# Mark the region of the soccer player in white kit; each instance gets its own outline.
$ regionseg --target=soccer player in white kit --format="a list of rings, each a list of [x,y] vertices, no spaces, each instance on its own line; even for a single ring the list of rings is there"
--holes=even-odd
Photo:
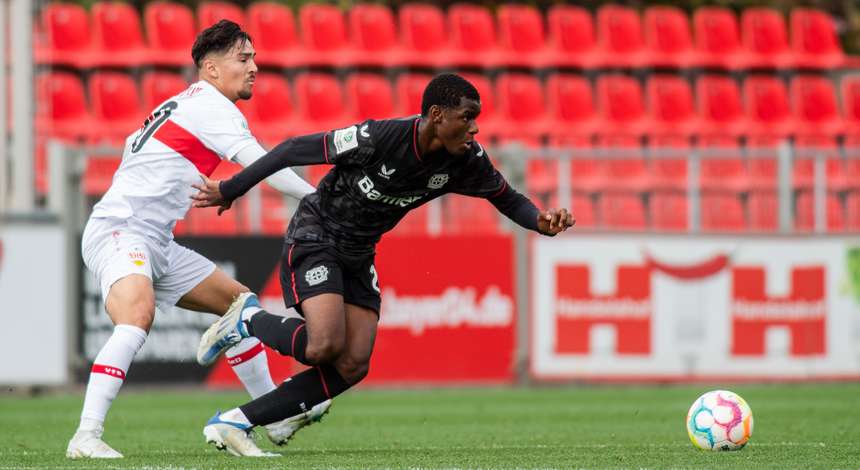
[[[200,174],[210,175],[223,158],[247,166],[266,153],[249,131],[246,120],[235,104],[238,99],[250,99],[257,68],[254,62],[255,53],[250,37],[235,23],[223,20],[198,34],[192,50],[192,57],[198,69],[199,81],[162,104],[147,118],[142,127],[127,138],[121,163],[106,194],[95,206],[83,233],[82,253],[85,264],[96,275],[108,314],[116,326],[111,336],[95,358],[87,387],[80,424],[67,449],[67,458],[119,458],[123,456],[101,439],[105,417],[123,382],[130,363],[145,341],[157,307],[164,309],[177,305],[187,309],[224,315],[236,297],[249,289],[228,276],[203,256],[175,243],[172,232],[177,220],[184,218],[192,203],[193,185],[201,180]],[[255,338],[247,338],[228,352],[229,363],[253,398],[275,390],[262,344]],[[315,189],[288,168],[267,180],[275,189],[299,199]],[[298,428],[310,421],[279,422],[267,431],[274,443],[283,444]],[[308,420],[319,418],[308,414]]]

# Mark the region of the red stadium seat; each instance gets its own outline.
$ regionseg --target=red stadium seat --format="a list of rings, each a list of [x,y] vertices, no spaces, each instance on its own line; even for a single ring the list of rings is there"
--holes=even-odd
[[[496,83],[496,96],[498,100],[498,105],[505,127],[500,131],[502,138],[537,138],[548,133],[551,126],[546,116],[543,90],[540,81],[534,75],[521,73],[508,73],[498,76]]]
[[[499,214],[495,207],[486,199],[454,195],[444,198],[443,221],[444,232],[454,234],[487,234],[499,232]]]
[[[543,17],[539,10],[531,6],[519,4],[506,4],[500,6],[497,13],[499,29],[499,41],[503,63],[510,66],[519,66],[538,67],[550,65],[545,59],[546,43],[546,36],[543,21]]]
[[[597,81],[597,93],[599,108],[603,122],[600,130],[607,135],[628,135],[639,136],[645,134],[650,128],[648,120],[647,122],[641,87],[636,79],[622,75],[603,75]]]
[[[658,194],[653,195],[650,202],[652,227],[657,230],[670,231],[686,231],[688,228],[688,207],[686,195],[680,194]]]
[[[568,136],[556,136],[550,138],[550,148],[558,152],[569,151],[573,153],[570,163],[570,180],[572,190],[576,193],[583,193],[594,194],[606,188],[606,176],[605,161],[600,160],[595,154],[595,150],[591,143],[591,138],[579,136],[573,134]],[[557,165],[552,167],[552,171],[556,172]],[[557,178],[554,173],[547,177]]]
[[[288,137],[297,134],[294,130],[296,118],[291,96],[290,88],[285,78],[278,73],[258,73],[254,89],[254,96],[250,101],[254,104],[247,116],[251,130],[258,139],[270,145],[276,145]]]
[[[448,56],[450,65],[477,67],[492,67],[504,64],[502,55],[498,47],[494,20],[489,10],[480,5],[460,3],[450,7],[448,11],[448,31],[451,36],[452,43],[452,49]]]
[[[297,76],[294,83],[300,119],[296,126],[295,134],[299,135],[316,132],[320,132],[343,127],[351,124],[352,117],[347,113],[344,105],[345,101],[341,87],[336,78],[332,75],[321,73],[311,72]]]
[[[694,49],[688,16],[684,11],[678,8],[663,6],[648,7],[645,12],[643,20],[644,24],[644,35],[647,53],[647,63],[653,66],[674,67],[689,67],[699,64]]]
[[[155,109],[163,102],[181,92],[189,86],[179,73],[152,71],[143,75],[141,83],[144,110],[150,112]]]
[[[704,75],[697,81],[696,90],[701,128],[701,133],[710,136],[740,136],[748,131],[747,119],[743,107],[740,90],[734,79],[728,76]]]
[[[746,225],[743,206],[738,198],[731,195],[709,194],[703,194],[701,198],[701,227],[703,231],[713,231],[715,232],[726,231],[736,232],[745,230]]]
[[[582,7],[571,5],[556,4],[549,8],[547,15],[548,29],[548,35],[544,63],[549,66],[591,68],[599,66],[603,63],[603,56],[599,53],[593,19],[589,11]]]
[[[695,109],[692,92],[687,80],[677,75],[653,75],[647,84],[648,105],[651,117],[654,123],[650,128],[649,132],[651,135],[687,137],[701,133],[701,128]]]
[[[735,14],[729,8],[715,7],[704,7],[696,10],[693,17],[696,50],[700,65],[711,67],[721,67],[727,69],[742,69],[749,66],[751,59],[748,52],[743,48],[740,37],[739,25]]]
[[[37,63],[67,65],[83,69],[92,66],[94,62],[91,28],[86,10],[80,4],[55,2],[47,4],[42,11],[39,30],[40,34],[44,36],[44,41],[35,41],[36,48],[34,54],[34,58]]]
[[[380,66],[390,67],[406,64],[406,53],[400,44],[394,18],[390,8],[383,4],[355,4],[348,12],[349,36],[350,42],[355,49],[353,62],[357,65]]]
[[[629,194],[624,194],[606,193],[601,197],[599,202],[600,210],[600,218],[603,227],[622,230],[644,230],[647,226],[647,219],[645,207],[643,200],[639,195]]]
[[[566,208],[573,214],[575,221],[575,227],[577,230],[587,228],[594,228],[598,226],[597,212],[591,196],[579,194],[572,194],[568,202],[569,204]],[[565,207],[565,203],[559,201],[557,195],[554,194],[549,200],[548,204],[537,206],[540,208],[546,209],[551,208],[557,209]]]
[[[855,192],[853,193],[849,193],[846,198],[846,206],[845,229],[855,232],[860,232],[860,192]]]
[[[98,121],[99,137],[117,142],[121,142],[140,127],[150,110],[143,110],[137,85],[133,78],[128,74],[117,72],[99,72],[92,75],[89,81],[89,92],[94,118]]]
[[[553,74],[548,77],[545,85],[548,116],[551,120],[549,129],[550,137],[562,139],[570,136],[591,137],[597,133],[600,126],[593,100],[593,92],[588,79],[583,76],[570,74]]]
[[[632,192],[643,192],[651,189],[653,183],[648,171],[644,153],[637,137],[625,136],[607,136],[599,137],[598,143],[603,159],[600,166],[603,171],[604,184],[607,189],[615,191]]]
[[[791,111],[788,99],[788,93],[785,85],[778,77],[761,75],[752,75],[744,82],[744,92],[747,108],[747,115],[750,121],[748,135],[759,136],[770,138],[780,138],[793,135],[797,129],[797,122]]]
[[[649,140],[649,151],[651,159],[651,186],[654,190],[675,192],[687,190],[688,182],[688,156],[691,151],[689,139],[679,136],[652,136]]]
[[[292,67],[304,64],[307,60],[306,52],[302,47],[296,30],[295,19],[292,11],[287,5],[266,1],[252,3],[247,10],[247,30],[253,40],[255,49],[257,53],[255,60],[258,64],[266,66]]]
[[[815,159],[820,156],[825,159],[825,183],[828,191],[839,191],[847,189],[851,183],[847,178],[837,142],[834,138],[824,137],[798,137],[795,142],[794,163],[792,177],[792,183],[795,189],[813,189],[815,180]]]
[[[599,8],[597,15],[597,21],[599,48],[604,57],[605,65],[617,67],[640,67],[647,64],[647,58],[642,32],[641,22],[639,13],[635,9],[613,4],[608,4]]]
[[[40,134],[63,139],[78,139],[92,135],[98,132],[87,106],[83,84],[77,75],[67,72],[58,72],[39,73],[36,80],[36,94],[37,98],[36,119],[36,130]]]
[[[797,62],[800,67],[826,69],[841,67],[845,62],[845,57],[838,39],[834,20],[827,12],[806,8],[794,8],[790,16],[792,49],[797,57]]]
[[[354,73],[349,76],[346,82],[347,101],[351,107],[356,121],[362,121],[368,119],[388,119],[395,117],[393,92],[390,82],[382,75],[367,73]]]
[[[146,4],[144,8],[144,18],[146,31],[150,46],[153,51],[152,62],[158,65],[181,66],[187,66],[191,65],[190,51],[196,37],[197,32],[194,21],[194,16],[190,8],[182,4],[160,0]]]
[[[222,19],[226,19],[235,22],[244,28],[247,25],[244,10],[238,4],[222,1],[203,1],[198,4],[197,9],[197,13],[198,27],[201,31],[215,24]]]
[[[264,234],[275,235],[284,235],[290,219],[288,207],[285,203],[283,194],[267,185],[260,185],[261,195],[260,228],[260,232]]]
[[[324,4],[306,3],[300,8],[299,19],[302,41],[307,51],[308,65],[339,66],[351,64],[350,44],[347,39],[346,24],[341,10],[336,6]]]
[[[424,74],[406,73],[398,76],[396,87],[396,97],[397,113],[403,116],[421,114],[421,106],[424,89],[433,77],[428,74]]]
[[[93,30],[96,53],[95,61],[98,65],[131,67],[145,65],[151,61],[151,52],[144,42],[141,26],[141,20],[135,7],[130,4],[117,2],[100,2],[93,3],[91,12],[93,23]]]
[[[768,8],[747,8],[743,10],[741,21],[742,39],[744,46],[751,57],[751,66],[756,67],[779,68],[789,68],[795,64],[794,56],[789,46],[787,29],[786,24],[781,12]]]
[[[91,156],[86,159],[84,172],[81,183],[84,194],[91,196],[101,196],[108,190],[112,182],[113,177],[121,162],[121,156],[110,157],[102,156]]]
[[[843,134],[845,130],[844,123],[840,114],[835,90],[832,83],[829,79],[818,76],[802,76],[795,77],[791,84],[791,92],[795,117],[799,120],[798,134],[804,136],[814,136],[833,137]]]
[[[488,78],[484,74],[466,73],[460,74],[473,85],[477,90],[481,99],[481,113],[478,118],[479,132],[478,138],[481,142],[486,144],[495,139],[499,138],[502,131],[507,124],[501,117],[502,112],[497,109],[496,99],[493,87]]]
[[[795,228],[804,231],[811,231],[815,229],[815,205],[814,194],[811,192],[803,192],[798,195],[796,203],[795,222]],[[825,204],[826,208],[825,225],[826,231],[833,232],[842,231],[845,227],[845,215],[837,194],[827,194]]]
[[[401,41],[406,53],[405,61],[408,65],[428,67],[438,67],[448,63],[447,56],[449,52],[449,43],[444,14],[440,8],[432,4],[418,3],[409,3],[400,7],[398,15],[400,33],[402,37]]]
[[[746,165],[743,158],[740,148],[736,139],[728,137],[708,137],[700,140],[698,150],[702,156],[700,162],[699,182],[701,190],[705,192],[737,193],[750,190],[751,183]]]
[[[851,75],[842,79],[841,87],[842,97],[842,111],[846,127],[846,132],[848,136],[860,136],[860,75]]]
[[[755,231],[770,232],[778,230],[779,226],[779,203],[778,198],[775,192],[758,192],[750,194],[748,202],[749,214],[749,229]]]

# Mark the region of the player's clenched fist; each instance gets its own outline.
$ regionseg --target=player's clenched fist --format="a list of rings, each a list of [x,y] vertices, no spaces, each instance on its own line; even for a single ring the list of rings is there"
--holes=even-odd
[[[538,228],[539,232],[545,235],[552,236],[564,231],[575,224],[575,219],[571,213],[566,209],[555,210],[554,208],[540,213],[538,219]]]

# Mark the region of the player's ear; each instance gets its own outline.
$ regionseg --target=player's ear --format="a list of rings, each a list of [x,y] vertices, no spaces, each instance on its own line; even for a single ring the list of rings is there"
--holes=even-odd
[[[437,105],[432,105],[429,110],[429,114],[431,121],[437,124],[442,123],[442,108]]]
[[[219,79],[219,70],[216,62],[211,55],[204,58],[201,68],[207,76],[213,79]]]

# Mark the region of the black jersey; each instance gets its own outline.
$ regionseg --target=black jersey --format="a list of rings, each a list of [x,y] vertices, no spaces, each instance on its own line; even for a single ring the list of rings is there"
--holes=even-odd
[[[536,230],[538,211],[527,199],[512,189],[493,165],[484,148],[475,141],[464,155],[453,155],[443,150],[422,156],[417,145],[419,116],[407,118],[364,122],[342,129],[290,139],[228,181],[222,182],[221,191],[225,199],[232,200],[266,176],[283,167],[301,164],[327,163],[335,165],[319,184],[317,191],[303,198],[290,224],[287,234],[287,243],[304,241],[332,243],[348,251],[372,250],[383,234],[395,227],[407,212],[446,193],[454,193],[489,199],[501,211],[522,225]],[[265,168],[264,160],[278,163]]]

